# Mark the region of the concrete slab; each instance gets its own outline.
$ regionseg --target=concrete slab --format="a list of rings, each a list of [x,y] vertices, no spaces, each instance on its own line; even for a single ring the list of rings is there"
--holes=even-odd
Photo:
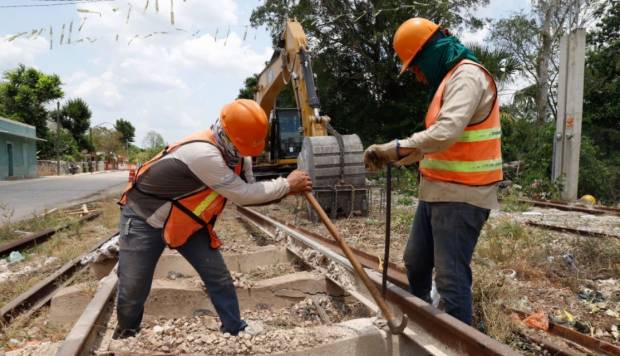
[[[241,310],[260,308],[282,308],[293,304],[309,296],[326,293],[325,279],[320,275],[310,272],[298,272],[286,275],[259,281],[250,288],[238,288],[237,293]],[[215,310],[204,290],[194,284],[194,280],[186,279],[169,280],[165,279],[155,279],[153,283],[149,297],[145,305],[145,319],[164,317],[172,318],[199,314],[216,315]],[[80,284],[61,289],[52,299],[49,319],[52,324],[61,327],[70,327],[77,320],[92,297],[88,284]]]
[[[78,319],[94,295],[94,292],[88,284],[83,283],[60,289],[52,298],[50,305],[49,316],[49,322],[51,326],[69,329]]]
[[[261,308],[282,308],[293,304],[309,296],[317,294],[325,294],[325,280],[322,276],[308,272],[298,272],[282,276],[260,281],[250,288],[237,288],[237,294],[241,310]],[[188,281],[180,280],[169,280],[159,279],[154,281],[149,297],[145,305],[145,319],[163,317],[170,318],[200,314],[215,315],[215,310],[210,300],[205,294],[204,289],[191,285]]]
[[[290,262],[292,258],[284,247],[274,246],[266,246],[256,251],[244,254],[224,255],[225,262],[230,271],[248,273],[261,267]],[[154,279],[165,279],[169,272],[175,272],[190,277],[195,277],[199,275],[190,264],[176,251],[167,249],[162,255],[159,260],[154,273]]]
[[[321,327],[321,332],[327,335],[346,335],[332,342],[308,349],[290,352],[277,353],[273,355],[305,356],[318,355],[353,355],[360,356],[393,355],[392,344],[387,333],[374,325],[372,318],[364,318],[360,319],[355,319],[330,326]]]

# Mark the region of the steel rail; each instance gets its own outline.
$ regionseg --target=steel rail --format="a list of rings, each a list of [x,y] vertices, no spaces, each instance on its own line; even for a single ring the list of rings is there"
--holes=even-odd
[[[68,222],[56,228],[45,229],[45,230],[36,233],[30,234],[27,236],[18,240],[7,243],[0,246],[0,257],[10,253],[11,251],[26,248],[41,242],[54,235],[55,233],[68,228],[78,223],[92,220],[98,217],[101,213],[92,213],[79,218],[78,221]]]
[[[10,323],[16,316],[25,311],[31,314],[49,302],[56,291],[68,283],[71,277],[77,273],[82,267],[80,262],[82,258],[91,252],[97,249],[119,233],[116,233],[111,236],[100,240],[95,244],[86,252],[80,256],[68,262],[55,272],[32,287],[5,305],[0,310],[0,321],[4,323]]]
[[[543,229],[561,232],[571,233],[575,234],[595,237],[600,238],[620,238],[619,235],[604,233],[606,232],[599,232],[569,227],[566,227],[537,222],[529,220],[531,221],[526,221],[526,224]]]
[[[100,282],[95,295],[72,328],[67,336],[57,351],[56,356],[68,356],[87,355],[92,354],[92,350],[88,349],[97,337],[97,334],[101,327],[105,328],[101,320],[111,315],[111,309],[106,307],[112,298],[117,287],[118,281],[117,271],[118,263],[108,275]]]
[[[434,308],[420,299],[412,295],[408,291],[390,282],[387,289],[387,300],[398,306],[402,311],[408,315],[410,322],[413,326],[406,329],[425,332],[429,337],[438,341],[458,354],[483,355],[512,355],[517,354],[514,350],[445,313]],[[237,206],[237,210],[240,214],[269,234],[275,236],[281,231],[297,241],[302,243],[315,250],[320,251],[323,255],[351,271],[352,267],[347,259],[330,247],[326,248],[322,241],[306,234],[301,230],[288,224],[283,224],[252,209]],[[381,275],[375,271],[369,275],[375,284],[380,287],[382,283]],[[390,272],[387,279],[391,279]],[[356,250],[358,257],[360,251]]]

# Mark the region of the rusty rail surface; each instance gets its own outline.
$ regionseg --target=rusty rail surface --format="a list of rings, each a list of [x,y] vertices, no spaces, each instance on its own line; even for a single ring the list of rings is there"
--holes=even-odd
[[[473,328],[463,323],[444,312],[437,310],[427,303],[412,295],[400,285],[408,284],[403,270],[399,268],[393,268],[391,263],[388,273],[388,278],[392,283],[387,290],[387,300],[397,305],[409,317],[410,325],[414,323],[415,330],[422,330],[458,354],[481,355],[511,355],[517,353],[508,347]],[[326,243],[326,238],[318,238],[317,235],[289,224],[283,224],[252,209],[237,206],[237,209],[241,216],[247,219],[272,236],[276,236],[282,228],[295,232],[324,245],[328,245],[330,249],[342,256],[341,252],[336,249],[332,243]],[[377,268],[377,260],[373,260],[369,255],[356,249],[352,249],[362,264],[369,268],[381,273]],[[373,277],[373,281],[379,288],[381,285],[381,277]]]
[[[566,227],[537,222],[535,221],[526,221],[526,224],[536,227],[554,231],[570,233],[587,236],[590,236],[600,238],[620,238],[619,235],[604,233],[606,232],[599,232],[569,227]]]
[[[620,216],[620,209],[615,208],[611,207],[597,206],[589,207],[581,206],[569,205],[563,202],[557,201],[542,200],[521,198],[520,197],[519,202],[530,204],[536,206],[550,208],[555,208],[559,210],[570,211],[574,211],[597,215],[606,214]]]
[[[50,228],[36,233],[30,234],[27,236],[18,240],[7,243],[0,246],[0,257],[10,253],[12,251],[21,249],[32,246],[44,241],[48,238],[54,235],[55,233],[68,228],[76,224],[81,222],[90,221],[98,217],[101,213],[92,213],[79,218],[77,221],[75,221],[66,223],[56,228]]]
[[[30,315],[49,302],[56,291],[61,288],[69,282],[71,277],[83,268],[80,263],[81,259],[89,253],[97,249],[119,233],[114,233],[112,236],[102,239],[92,246],[88,251],[68,262],[54,273],[41,281],[5,305],[0,310],[0,322],[5,323],[10,323],[16,316],[25,311]]]

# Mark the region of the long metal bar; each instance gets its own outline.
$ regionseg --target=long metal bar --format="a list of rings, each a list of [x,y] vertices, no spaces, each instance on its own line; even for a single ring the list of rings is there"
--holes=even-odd
[[[463,323],[446,313],[434,308],[420,299],[412,295],[406,290],[392,283],[388,283],[386,299],[396,304],[409,318],[411,327],[423,331],[457,353],[473,355],[518,355],[515,351],[473,328]],[[321,252],[324,256],[341,265],[350,271],[354,270],[348,260],[314,238],[307,235],[301,230],[279,222],[252,209],[237,206],[237,208],[241,215],[265,231],[282,231],[295,240],[305,244],[309,247]],[[381,277],[370,274],[370,278],[376,286],[381,286]]]
[[[385,296],[386,292],[386,287],[388,270],[389,268],[388,264],[389,260],[390,245],[391,227],[391,203],[392,181],[392,164],[388,162],[386,170],[386,197],[385,232],[384,253],[382,277],[382,295]]]
[[[94,213],[81,217],[78,221],[66,223],[56,228],[52,228],[41,231],[37,233],[31,234],[21,239],[4,244],[0,246],[0,257],[5,255],[9,253],[14,250],[25,248],[36,244],[41,242],[55,234],[57,232],[67,228],[77,223],[79,223],[92,220],[96,218],[101,214],[98,213]]]
[[[601,214],[607,214],[620,216],[620,210],[618,209],[607,207],[594,207],[590,208],[570,205],[562,203],[555,201],[551,201],[531,199],[521,198],[519,202],[530,204],[535,206],[551,208],[555,208],[559,210],[570,211],[575,211],[584,213],[600,215]]]
[[[329,218],[318,202],[310,192],[305,192],[304,195],[307,200],[317,213],[324,224],[333,237],[339,244],[342,250],[354,268],[357,275],[362,281],[372,296],[387,321],[391,332],[397,334],[402,333],[407,323],[407,317],[404,315],[402,320],[399,322],[396,318],[393,312],[383,299],[379,291],[375,285],[373,285],[365,271],[348,245],[335,226]]]
[[[620,238],[619,235],[610,234],[602,232],[591,231],[582,229],[552,225],[533,221],[527,221],[526,224],[537,227],[549,230],[563,232],[572,233],[582,235],[595,237],[600,238]]]

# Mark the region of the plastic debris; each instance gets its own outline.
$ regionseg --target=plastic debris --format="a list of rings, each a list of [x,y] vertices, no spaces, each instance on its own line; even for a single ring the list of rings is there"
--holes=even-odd
[[[603,295],[600,291],[594,291],[588,288],[584,288],[578,292],[577,295],[580,299],[588,301],[595,303],[599,303],[605,301],[605,297]]]
[[[98,249],[90,253],[82,258],[81,264],[85,265],[91,263],[101,262],[110,259],[114,259],[117,257],[119,250],[119,236],[117,235],[105,243]]]
[[[575,317],[569,312],[565,309],[563,310],[564,314],[565,318],[566,316],[566,321],[572,324],[573,323],[575,322]]]
[[[545,313],[542,311],[540,311],[533,314],[532,314],[523,320],[524,324],[532,328],[539,329],[545,331],[549,330],[549,320]]]
[[[619,313],[616,311],[609,309],[608,308],[605,312],[606,315],[619,319],[620,319],[620,313]]]
[[[617,325],[612,325],[611,328],[611,333],[615,339],[616,341],[620,340],[620,333],[619,329]]]
[[[575,321],[574,326],[575,329],[580,332],[585,334],[589,334],[591,329],[590,325],[580,321]]]
[[[19,262],[25,259],[25,257],[18,251],[12,251],[9,255],[8,259],[9,263],[14,263]]]

